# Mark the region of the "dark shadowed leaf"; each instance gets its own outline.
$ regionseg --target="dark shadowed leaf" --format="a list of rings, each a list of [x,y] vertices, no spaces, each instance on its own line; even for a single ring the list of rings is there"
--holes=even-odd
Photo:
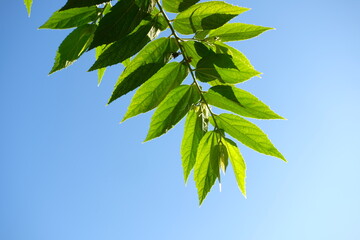
[[[171,91],[166,97],[163,102],[159,105],[151,119],[150,128],[146,137],[145,141],[148,141],[164,134],[179,122],[187,113],[192,105],[197,102],[200,98],[199,92],[197,90],[195,85],[181,85]]]
[[[163,3],[163,7],[166,11],[170,12],[175,13],[181,12],[185,10],[196,3],[200,1],[198,0],[163,0],[162,3]]]
[[[138,52],[149,42],[157,36],[159,32],[159,27],[158,16],[153,19],[147,20],[143,20],[135,30],[130,34],[118,41],[117,41],[107,48],[89,70],[90,71],[120,63],[136,54]]]
[[[106,2],[111,2],[108,0],[68,0],[66,4],[61,8],[61,11],[66,10],[72,8],[78,8],[83,7],[92,6]]]
[[[172,53],[177,51],[178,47],[174,38],[160,38],[153,41],[144,47],[134,59],[130,61],[126,68],[121,75],[116,84],[112,95],[108,103],[110,103],[128,92],[133,90],[138,87],[146,81],[151,77],[161,68],[169,61]]]
[[[188,73],[188,70],[185,64],[176,62],[172,62],[167,64],[156,73],[137,90],[134,96],[122,121],[124,121],[129,118],[137,115],[151,110],[159,105],[170,91],[181,84],[181,83],[186,77]]]
[[[134,0],[137,5],[138,5],[140,9],[147,12],[151,12],[154,8],[156,4],[156,1],[154,0]]]
[[[54,66],[53,67],[49,74],[67,67],[77,60],[88,48],[93,38],[94,33],[96,29],[96,25],[92,24],[84,25],[76,29],[67,36],[61,44],[56,54]]]
[[[138,5],[132,0],[122,0],[112,7],[110,12],[103,17],[99,23],[99,25],[95,33],[94,39],[90,47],[90,49],[104,44],[108,44],[121,39],[125,37],[134,30],[148,13],[140,9]]]

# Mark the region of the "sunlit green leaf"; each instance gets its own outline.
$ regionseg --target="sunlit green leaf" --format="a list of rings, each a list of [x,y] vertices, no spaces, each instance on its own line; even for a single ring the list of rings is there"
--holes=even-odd
[[[98,69],[97,73],[98,77],[98,85],[102,84],[101,83],[106,70],[106,67]],[[107,46],[99,46],[98,48],[97,46],[95,53],[96,59],[98,59],[101,54],[106,50]]]
[[[77,60],[88,48],[93,38],[94,33],[96,29],[96,25],[93,24],[89,25],[84,25],[76,29],[67,36],[61,44],[58,50],[55,58],[55,62],[53,67],[49,74],[67,67]]]
[[[127,59],[122,62],[122,63],[125,68],[130,64],[131,60],[130,58]]]
[[[163,7],[164,9],[169,12],[176,13],[181,12],[185,10],[196,3],[200,1],[198,0],[164,0],[162,1]]]
[[[227,150],[234,173],[238,186],[243,195],[246,197],[246,181],[245,183],[246,175],[246,164],[235,142],[227,138],[226,137],[224,143],[227,149]]]
[[[221,154],[219,146],[220,134],[214,131],[210,131],[205,134],[202,138],[199,144],[197,152],[196,160],[194,168],[194,178],[198,192],[199,202],[200,206],[201,205],[206,196],[211,189],[219,175],[220,174],[219,169]]]
[[[198,31],[215,29],[223,25],[233,18],[250,9],[236,6],[224,2],[218,1],[210,1],[196,4],[192,6],[186,10],[178,14],[174,20],[174,26],[175,30],[182,34],[190,34],[195,33]]]
[[[279,158],[286,161],[284,157],[275,147],[264,132],[254,124],[239,116],[261,119],[283,119],[252,94],[234,86],[262,73],[255,69],[245,55],[233,47],[228,46],[225,42],[245,40],[257,36],[271,28],[241,23],[229,23],[233,18],[250,9],[229,4],[223,1],[197,0],[67,0],[65,6],[54,14],[39,28],[59,29],[76,28],[62,42],[57,52],[54,65],[50,73],[57,71],[70,65],[85,52],[95,48],[96,60],[89,71],[98,69],[98,85],[102,80],[106,67],[121,63],[119,67],[123,69],[115,85],[109,103],[138,88],[122,121],[142,113],[155,109],[145,141],[149,141],[166,133],[187,115],[184,127],[184,135],[181,145],[181,155],[185,184],[193,168],[200,206],[217,179],[221,185],[221,171],[226,172],[230,161],[240,190],[246,198],[245,180],[246,176],[246,164],[235,142],[225,137],[226,133],[245,145],[261,153]],[[239,115],[225,113],[218,115],[210,108],[213,106]],[[29,16],[31,10],[32,0],[24,0]],[[191,85],[182,85],[189,73],[192,77],[187,80]],[[215,127],[208,133],[208,122]],[[162,38],[156,38],[167,28],[171,29],[161,34]],[[171,13],[169,19],[163,9]],[[200,81],[208,83],[203,85]],[[183,37],[190,34],[193,36]]]
[[[171,91],[166,97],[156,110],[151,120],[150,127],[148,134],[145,141],[148,141],[152,139],[160,136],[165,133],[178,123],[187,113],[192,105],[197,102],[200,98],[199,92],[197,90],[195,85],[181,85]]]
[[[185,122],[184,131],[184,135],[182,141],[181,148],[182,168],[183,166],[184,178],[185,182],[187,182],[188,177],[195,164],[198,146],[202,137],[203,137],[207,130],[208,129],[204,129],[204,117],[200,106],[195,106],[189,111]]]
[[[188,70],[185,64],[176,62],[172,62],[167,64],[156,73],[137,90],[128,108],[128,110],[123,119],[123,121],[129,118],[137,115],[151,110],[159,105],[170,91],[181,84],[181,83],[186,77],[188,73]]]
[[[243,116],[261,119],[284,119],[274,112],[266,105],[262,102],[256,97],[250,93],[244,90],[238,88],[234,86],[214,86],[208,90],[208,92],[204,93],[204,97],[209,104],[223,109],[228,110]]]
[[[233,41],[237,41],[249,39],[255,37],[264,32],[268,30],[273,29],[272,28],[253,25],[249,24],[239,23],[229,23],[222,26],[221,27],[211,31],[210,32],[208,37],[211,38],[215,38],[220,41],[223,42]]]
[[[242,66],[242,70],[237,67],[234,60],[236,60],[229,55],[225,54],[212,54],[204,58],[200,59],[196,66],[196,76],[200,81],[207,82],[215,80],[219,80],[221,82],[225,83],[234,84],[246,81],[251,77],[255,76],[259,74],[258,72],[250,68],[245,65]]]
[[[40,29],[65,29],[69,28],[78,27],[93,21],[96,20],[100,12],[99,11],[99,7],[98,9],[95,5],[90,7],[76,8],[63,11],[57,11],[48,19],[46,23],[41,26]]]
[[[138,87],[146,81],[151,77],[162,67],[169,61],[172,53],[178,51],[178,46],[174,38],[160,38],[153,41],[144,47],[129,64],[120,76],[115,86],[115,88],[109,102],[110,103],[125,94],[133,90]]]
[[[30,17],[32,5],[33,1],[31,0],[24,0],[24,3],[26,7],[29,18]]]
[[[287,160],[284,157],[275,147],[271,142],[265,133],[258,127],[254,124],[236,115],[224,113],[217,116],[215,116],[215,120],[218,127],[245,145],[252,149],[261,153],[279,158],[285,161]],[[210,118],[212,124],[214,125],[214,119]]]

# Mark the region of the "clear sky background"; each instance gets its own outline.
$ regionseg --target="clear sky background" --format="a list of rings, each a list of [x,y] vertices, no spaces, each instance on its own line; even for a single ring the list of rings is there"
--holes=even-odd
[[[58,46],[69,31],[36,30],[53,12],[62,6],[65,1],[34,0],[33,13],[29,20],[22,0],[3,3],[0,45],[1,58],[0,71],[0,240],[90,240],[147,239],[182,240],[186,239],[267,240],[355,240],[360,239],[360,122],[360,81],[358,72],[360,67],[360,0],[323,0],[309,1],[258,0],[228,1],[252,9],[238,17],[235,21],[273,27],[278,30],[267,32],[256,39],[240,42],[234,45],[246,54],[258,70],[264,73],[262,79],[255,78],[239,86],[253,93],[289,120],[285,121],[254,121],[269,135],[273,142],[289,161],[285,163],[278,159],[260,154],[241,146],[248,168],[247,186],[248,198],[243,199],[230,170],[223,179],[222,193],[216,184],[200,209],[193,180],[184,186],[179,150],[183,129],[183,122],[163,137],[143,144],[151,114],[145,114],[118,125],[133,94],[128,95],[109,106],[105,106],[114,84],[121,70],[119,66],[112,67],[106,74],[102,85],[97,87],[96,72],[86,73],[93,61],[94,53],[89,52],[68,69],[48,76]]]

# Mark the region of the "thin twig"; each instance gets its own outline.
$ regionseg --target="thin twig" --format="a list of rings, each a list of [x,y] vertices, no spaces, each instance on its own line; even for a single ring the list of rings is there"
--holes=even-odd
[[[174,38],[175,38],[181,52],[184,58],[186,64],[188,68],[193,80],[193,84],[195,85],[200,95],[202,102],[205,103],[205,104],[209,111],[213,119],[215,127],[215,129],[220,129],[217,123],[215,118],[215,114],[211,111],[211,109],[204,96],[201,88],[197,81],[192,68],[191,67],[190,63],[190,59],[187,55],[185,50],[181,44],[182,39],[178,36],[170,21],[162,7],[158,0],[155,0],[158,6],[160,11],[163,15],[166,20]],[[221,138],[220,141],[221,143]]]

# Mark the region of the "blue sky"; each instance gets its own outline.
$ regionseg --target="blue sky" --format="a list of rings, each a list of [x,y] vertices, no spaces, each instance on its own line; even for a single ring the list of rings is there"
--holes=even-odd
[[[253,121],[262,127],[289,162],[262,155],[240,146],[248,166],[247,186],[248,198],[244,199],[237,188],[233,174],[229,171],[223,179],[222,192],[215,185],[202,206],[198,207],[196,191],[192,180],[184,187],[179,150],[182,134],[182,122],[165,136],[143,144],[151,114],[145,114],[118,125],[131,98],[130,94],[110,105],[105,106],[114,84],[121,70],[119,66],[112,67],[106,74],[102,85],[97,87],[96,73],[86,73],[93,60],[93,52],[88,53],[70,68],[47,77],[58,46],[69,31],[36,30],[53,12],[64,4],[60,1],[35,0],[31,19],[27,15],[21,0],[9,2],[2,14],[0,48],[1,56],[0,73],[1,84],[0,91],[0,239],[12,240],[145,239],[227,239],[267,240],[340,239],[351,240],[360,239],[360,165],[359,148],[360,86],[358,72],[360,65],[360,2],[355,0],[282,1],[276,0],[228,1],[253,9],[239,17],[235,21],[273,27],[278,30],[267,32],[258,38],[233,44],[247,55],[257,69],[264,73],[261,79],[255,78],[239,86],[253,93],[289,120],[285,121]]]

